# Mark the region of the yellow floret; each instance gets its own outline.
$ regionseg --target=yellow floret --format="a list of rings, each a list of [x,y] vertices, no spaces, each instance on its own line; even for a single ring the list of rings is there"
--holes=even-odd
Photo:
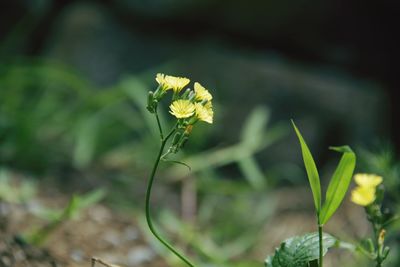
[[[170,106],[170,113],[179,119],[182,118],[187,118],[193,115],[195,111],[195,105],[188,100],[175,100]]]
[[[212,97],[211,93],[200,84],[196,82],[194,84],[195,98],[196,100],[200,100],[200,101],[204,100],[211,101],[213,97]]]

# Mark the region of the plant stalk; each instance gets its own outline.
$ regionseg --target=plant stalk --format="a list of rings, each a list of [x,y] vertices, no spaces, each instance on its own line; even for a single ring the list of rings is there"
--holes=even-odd
[[[161,144],[159,152],[151,173],[148,183],[146,194],[146,202],[145,206],[146,216],[146,220],[149,228],[153,235],[166,247],[173,253],[190,267],[194,267],[194,264],[190,262],[190,260],[180,253],[170,244],[164,239],[160,235],[156,230],[154,226],[151,218],[150,207],[151,192],[156,172],[164,150],[166,144],[168,140],[176,130],[172,129],[170,133],[164,138],[163,137],[160,122],[159,124],[158,116],[156,115],[161,137]]]
[[[323,235],[322,226],[319,222],[318,220],[318,224],[319,240],[319,267],[323,267]]]

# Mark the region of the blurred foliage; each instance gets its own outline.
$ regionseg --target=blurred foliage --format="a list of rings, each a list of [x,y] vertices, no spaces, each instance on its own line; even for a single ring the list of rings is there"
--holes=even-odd
[[[25,203],[34,197],[37,193],[37,185],[34,181],[27,179],[22,180],[17,182],[12,177],[12,173],[8,169],[4,168],[0,168],[0,201],[3,201],[11,203]]]
[[[19,177],[11,171],[1,167],[0,172],[0,204],[4,205],[6,203],[18,204],[27,206],[29,212],[40,220],[30,224],[27,233],[18,233],[17,236],[23,236],[23,241],[37,245],[43,245],[52,234],[64,223],[69,220],[77,219],[84,210],[89,208],[100,201],[105,198],[107,191],[103,188],[98,188],[84,194],[73,194],[66,206],[62,208],[49,207],[40,203],[38,183],[34,180],[23,176]],[[44,226],[39,225],[44,222]]]
[[[29,243],[38,246],[42,246],[61,225],[69,220],[76,219],[84,210],[89,208],[100,201],[105,197],[106,193],[105,189],[99,188],[85,194],[81,195],[74,194],[64,209],[60,210],[50,209],[45,207],[41,207],[33,212],[39,216],[46,219],[47,223],[41,227],[32,227],[33,229],[29,233],[24,235],[24,239]]]
[[[95,88],[88,82],[72,71],[58,64],[47,62],[22,62],[1,67],[0,86],[0,139],[2,144],[0,148],[0,162],[14,168],[42,173],[46,171],[76,168],[83,169],[90,167],[94,160],[110,167],[124,163],[122,158],[113,157],[113,152],[129,146],[134,156],[135,147],[143,143],[138,140],[146,139],[148,128],[147,121],[143,119],[142,107],[137,105],[142,102],[142,98],[145,94],[144,87],[140,82],[133,78],[128,78],[114,87],[102,89]]]
[[[387,211],[390,210],[397,216],[397,220],[390,224],[389,227],[387,239],[389,246],[390,244],[391,250],[388,259],[388,266],[397,266],[400,261],[400,237],[398,234],[400,230],[400,194],[399,196],[400,188],[400,160],[394,152],[392,144],[387,143],[381,143],[372,149],[361,148],[360,151],[361,158],[360,159],[360,169],[364,170],[367,172],[375,173],[382,176],[384,180],[385,190],[385,197],[384,204],[387,208]]]
[[[270,118],[270,113],[268,109],[264,107],[256,107],[249,115],[242,128],[240,135],[240,141],[236,144],[227,147],[212,149],[214,150],[197,153],[195,156],[183,157],[183,161],[190,166],[192,172],[205,171],[209,172],[225,166],[237,165],[241,174],[252,186],[254,190],[263,190],[267,183],[275,183],[273,176],[268,182],[254,155],[267,148],[283,138],[287,133],[287,126],[281,123],[272,126],[268,125]],[[174,180],[182,180],[186,175],[179,166],[174,166],[168,172],[169,176]]]

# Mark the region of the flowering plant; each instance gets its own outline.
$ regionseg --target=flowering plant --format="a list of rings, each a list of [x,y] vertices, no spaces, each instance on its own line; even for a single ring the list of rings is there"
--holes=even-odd
[[[195,266],[190,260],[179,252],[157,232],[152,222],[150,211],[150,200],[152,187],[156,173],[160,160],[165,159],[167,155],[178,152],[185,144],[189,138],[194,125],[200,121],[206,122],[212,124],[214,115],[212,103],[212,96],[210,92],[198,82],[194,82],[194,89],[184,89],[190,82],[189,78],[176,77],[159,73],[155,76],[159,87],[154,91],[149,91],[148,98],[147,108],[149,112],[155,115],[157,123],[161,141],[160,149],[151,174],[149,180],[146,195],[146,219],[150,230],[157,239],[184,262],[189,266]],[[158,105],[168,93],[168,91],[172,91],[172,98],[169,106],[170,112],[176,119],[176,123],[166,136],[164,135],[163,128],[158,115]],[[173,137],[169,147],[164,154],[164,150],[167,143],[172,136]]]
[[[386,230],[384,228],[399,218],[392,215],[388,212],[382,212],[382,204],[384,189],[382,184],[383,178],[373,174],[357,174],[353,176],[357,186],[352,190],[351,197],[352,202],[358,205],[365,207],[367,218],[371,223],[374,231],[374,242],[371,238],[367,239],[367,248],[363,244],[355,245],[342,242],[331,235],[323,232],[323,227],[339,207],[345,196],[350,184],[356,162],[356,156],[349,146],[335,147],[331,147],[332,150],[342,153],[342,157],[336,169],[328,186],[324,203],[322,203],[320,181],[317,168],[311,153],[303,137],[292,120],[293,126],[299,140],[305,167],[308,177],[314,201],[318,228],[318,233],[316,232],[290,238],[284,241],[279,248],[277,248],[274,255],[267,258],[265,262],[266,267],[281,267],[296,266],[307,267],[312,266],[323,267],[323,257],[327,253],[329,248],[336,246],[340,246],[360,252],[372,260],[376,262],[376,267],[381,267],[383,262],[387,257],[389,253],[389,247],[384,245]]]
[[[388,212],[382,212],[382,204],[384,192],[384,186],[382,185],[383,179],[382,177],[374,174],[355,174],[354,179],[357,185],[352,191],[351,200],[356,204],[364,207],[369,222],[371,223],[374,234],[373,239],[367,239],[367,247],[360,245],[358,246],[358,250],[372,260],[376,262],[376,267],[380,267],[389,254],[390,248],[384,245],[385,240],[386,230],[385,228],[398,218],[398,217],[392,215]]]

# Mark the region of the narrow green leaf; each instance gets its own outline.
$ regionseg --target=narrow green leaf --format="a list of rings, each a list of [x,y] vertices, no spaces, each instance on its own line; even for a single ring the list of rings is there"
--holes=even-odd
[[[311,188],[316,209],[318,215],[321,209],[321,192],[320,181],[318,171],[315,163],[311,153],[307,145],[300,132],[296,126],[293,120],[291,122],[298,137],[301,147],[303,159],[306,170]]]
[[[345,195],[347,191],[352,178],[356,163],[356,156],[349,146],[343,146],[341,147],[330,147],[330,149],[338,152],[343,153],[342,157],[330,181],[327,191],[325,201],[320,216],[320,224],[324,224],[328,221],[338,208],[343,200]]]
[[[283,242],[280,247],[275,250],[275,254],[266,258],[265,265],[267,267],[306,267],[315,260],[319,258],[319,236],[317,232],[309,233],[302,236],[296,236],[288,239]],[[336,239],[327,233],[323,233],[323,256],[327,253],[328,249],[332,247],[336,244]]]

